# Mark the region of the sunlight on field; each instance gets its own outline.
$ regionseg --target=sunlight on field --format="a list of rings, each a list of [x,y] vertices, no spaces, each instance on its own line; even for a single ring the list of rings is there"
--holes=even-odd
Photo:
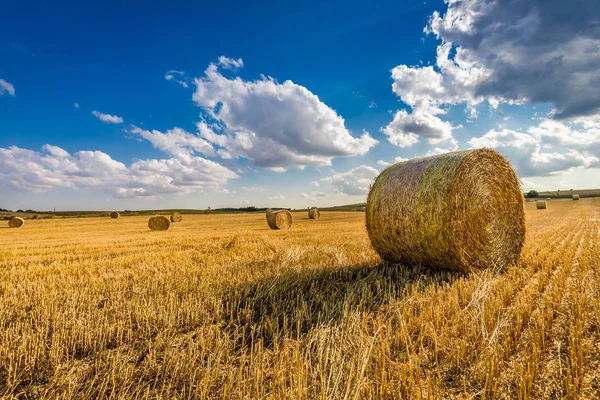
[[[527,241],[520,264],[499,275],[489,271],[468,275],[382,265],[367,239],[362,212],[322,212],[320,220],[309,220],[306,212],[294,213],[294,226],[288,231],[269,230],[264,214],[233,215],[185,215],[166,232],[149,232],[146,217],[28,220],[21,229],[0,228],[0,396],[95,398],[99,396],[181,398],[437,398],[441,397],[486,398],[596,397],[600,386],[600,275],[600,199],[550,200],[546,210],[535,210],[535,203],[527,203]]]

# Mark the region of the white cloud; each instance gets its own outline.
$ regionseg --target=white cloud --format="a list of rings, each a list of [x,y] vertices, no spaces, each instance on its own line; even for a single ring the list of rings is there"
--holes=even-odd
[[[283,200],[286,198],[282,195],[277,195],[279,196],[275,196],[269,197],[269,200]]]
[[[334,173],[329,177],[321,179],[321,182],[328,184],[338,193],[350,195],[365,195],[368,193],[370,186],[379,174],[378,170],[372,167],[364,165],[360,166],[345,172],[339,173]]]
[[[189,87],[188,79],[184,71],[173,70],[169,70],[165,75],[165,79],[168,81],[173,81],[179,84],[185,88]]]
[[[80,107],[80,106],[76,101],[74,104],[74,108],[79,109]]]
[[[372,109],[373,108],[377,108],[377,106],[378,106],[376,102],[372,101],[369,104],[368,108]]]
[[[218,60],[220,66],[225,69],[234,70],[234,71],[238,69],[243,67],[243,60],[239,57],[237,60],[223,56],[220,56]]]
[[[92,114],[100,120],[104,122],[109,123],[118,124],[123,123],[123,118],[118,116],[107,114],[102,113],[98,111],[94,110],[93,112],[92,110]]]
[[[5,93],[7,93],[12,96],[15,96],[15,90],[14,86],[10,83],[3,79],[0,79],[0,95],[2,95]]]
[[[555,109],[554,117],[560,119],[593,116],[600,118],[600,73],[597,67],[600,63],[600,37],[598,33],[597,0],[581,0],[576,7],[561,0],[544,0],[502,1],[474,0],[464,1],[448,0],[446,14],[434,13],[425,29],[426,33],[433,33],[441,42],[437,50],[436,66],[419,67],[398,66],[392,70],[393,90],[412,110],[411,114],[399,110],[393,122],[383,129],[391,143],[401,146],[409,146],[418,142],[421,137],[442,141],[451,137],[453,127],[436,116],[446,112],[442,107],[465,103],[469,121],[477,117],[476,105],[486,100],[494,109],[502,103],[517,104],[549,104]]]
[[[198,190],[208,189],[221,192],[227,189],[221,188],[231,179],[239,178],[236,173],[217,163],[194,155],[194,152],[209,152],[210,148],[203,144],[202,140],[178,128],[170,129],[166,134],[156,131],[149,132],[134,128],[135,133],[152,142],[155,147],[172,155],[172,158],[137,160],[127,167],[124,163],[112,159],[109,155],[100,151],[81,151],[71,154],[58,146],[44,145],[41,152],[24,149],[14,146],[7,148],[0,148],[0,180],[4,180],[14,188],[23,191],[44,192],[57,187],[83,188],[90,187],[99,187],[111,192],[118,198],[155,196],[172,193],[192,192]]]
[[[215,156],[215,152],[213,146],[207,141],[180,128],[175,127],[163,133],[157,130],[149,131],[135,126],[129,131],[140,136],[152,143],[155,148],[159,149],[179,158],[189,158],[195,153],[201,153],[210,156]]]
[[[320,183],[317,181],[313,181],[310,183],[312,186],[319,187],[320,187]]]
[[[521,133],[506,129],[499,131],[491,130],[481,137],[471,139],[469,143],[473,148],[488,147],[494,148],[507,157],[516,170],[518,175],[524,177],[546,176],[560,173],[574,167],[590,167],[598,164],[599,158],[589,154],[585,154],[574,150],[568,150],[562,153],[554,152],[543,152],[542,149],[541,141],[532,135],[527,133]]]
[[[309,193],[301,193],[301,197],[310,200],[315,201],[319,198],[325,197],[328,195],[324,192],[317,191],[313,191]]]
[[[204,121],[197,123],[200,136],[217,146],[221,147],[233,158],[243,157],[249,160],[251,165],[280,170],[310,166],[330,165],[333,158],[364,154],[377,143],[366,131],[358,138],[353,137],[345,127],[344,120],[307,89],[290,81],[281,84],[271,78],[264,77],[256,81],[245,81],[238,77],[229,79],[219,73],[217,65],[212,64],[207,68],[205,77],[195,79],[196,89],[192,99],[217,122],[210,125]]]
[[[254,192],[261,193],[265,191],[265,189],[261,187],[251,187],[246,186],[242,187],[242,190],[248,192]]]

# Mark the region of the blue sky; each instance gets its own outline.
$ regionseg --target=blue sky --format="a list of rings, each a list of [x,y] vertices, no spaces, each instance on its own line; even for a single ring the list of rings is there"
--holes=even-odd
[[[421,1],[383,1],[376,5],[350,1],[288,3],[262,2],[246,6],[229,2],[212,3],[104,2],[96,4],[9,1],[2,12],[7,16],[0,26],[0,186],[3,208],[86,209],[196,208],[246,205],[299,207],[363,202],[370,182],[385,165],[404,159],[475,147],[493,147],[509,158],[527,189],[598,188],[600,160],[600,6],[593,1],[580,1],[579,7],[566,7],[558,1],[525,0],[521,2],[473,0],[463,2]]]

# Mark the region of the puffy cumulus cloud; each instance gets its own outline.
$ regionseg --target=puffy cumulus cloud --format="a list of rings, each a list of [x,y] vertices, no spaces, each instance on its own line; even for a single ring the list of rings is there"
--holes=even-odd
[[[196,90],[192,99],[217,122],[209,124],[205,121],[198,122],[198,130],[201,137],[221,148],[219,154],[232,158],[242,157],[248,159],[252,165],[279,170],[309,166],[330,165],[332,158],[364,154],[377,143],[366,131],[357,139],[346,129],[343,118],[307,89],[290,81],[281,84],[271,78],[264,77],[256,81],[245,81],[238,77],[229,79],[220,74],[217,64],[210,64],[205,73],[205,77],[194,80]]]
[[[476,105],[486,100],[495,109],[500,103],[521,104],[527,102],[538,104],[550,104],[554,109],[554,119],[563,119],[587,116],[600,116],[600,72],[597,67],[600,63],[600,27],[597,16],[600,11],[600,6],[596,0],[580,0],[576,6],[561,0],[466,0],[447,0],[448,10],[443,14],[435,11],[424,31],[433,34],[442,42],[438,47],[435,66],[415,67],[400,65],[392,70],[393,90],[412,110],[411,115],[405,111],[399,115],[383,130],[394,144],[407,146],[416,143],[420,137],[440,139],[449,138],[453,126],[447,125],[441,136],[439,115],[444,113],[444,106],[466,103],[469,120],[476,117]],[[413,114],[421,114],[420,131],[405,121]]]
[[[7,93],[12,96],[15,96],[15,90],[14,86],[10,83],[3,79],[0,79],[0,95],[2,95],[5,93]]]
[[[156,147],[171,154],[173,158],[136,160],[129,166],[113,159],[107,154],[100,151],[81,151],[71,154],[57,146],[45,145],[40,152],[12,146],[8,148],[0,148],[0,178],[16,189],[26,191],[42,192],[59,187],[83,188],[90,187],[99,187],[112,191],[114,196],[119,198],[134,197],[144,197],[206,189],[218,190],[230,180],[239,177],[236,173],[217,163],[186,152],[186,146],[193,146],[188,143],[174,147],[164,143],[156,131],[148,139],[157,142]]]
[[[119,124],[124,122],[123,118],[118,116],[107,114],[102,113],[96,110],[95,110],[91,112],[95,117],[104,122],[108,123]]]
[[[408,147],[418,143],[420,137],[427,138],[430,144],[435,144],[452,138],[452,124],[444,121],[429,111],[422,109],[416,109],[412,113],[402,110],[397,111],[392,122],[383,129],[383,133],[387,135],[390,143],[400,147]]]
[[[243,67],[243,60],[239,57],[237,60],[223,56],[220,56],[218,60],[220,66],[225,69],[236,70]]]
[[[364,165],[360,166],[345,172],[339,173],[335,173],[329,177],[321,179],[321,181],[329,185],[338,193],[349,195],[365,195],[368,193],[370,186],[379,174],[378,170],[372,167]]]
[[[574,167],[590,167],[599,166],[600,158],[586,152],[581,152],[571,149],[562,152],[542,151],[542,140],[534,134],[517,132],[512,130],[505,129],[501,130],[491,130],[479,138],[473,138],[468,142],[473,148],[487,147],[495,149],[506,156],[516,170],[519,176],[526,177],[556,175]]]
[[[189,88],[189,80],[186,75],[184,71],[173,70],[169,70],[165,75],[165,79],[168,81],[173,81],[177,83],[185,88]]]
[[[207,141],[199,137],[180,128],[175,128],[168,130],[165,133],[155,130],[150,131],[134,126],[129,132],[138,135],[152,143],[155,148],[163,151],[179,158],[190,158],[195,153],[199,153],[211,156],[215,156],[215,152],[213,146]]]

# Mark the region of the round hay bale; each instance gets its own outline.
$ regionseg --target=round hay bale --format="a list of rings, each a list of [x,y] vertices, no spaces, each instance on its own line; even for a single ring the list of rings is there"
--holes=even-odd
[[[266,211],[267,214],[273,211],[271,208],[268,208]]]
[[[523,202],[518,178],[507,160],[493,149],[475,149],[410,160],[388,167],[377,178],[369,192],[366,209],[366,225],[369,237],[375,250],[388,262],[410,265],[424,265],[433,269],[448,269],[462,271],[490,268],[503,268],[519,260],[525,236],[525,223]]]
[[[154,216],[150,218],[148,222],[148,226],[151,230],[164,231],[168,230],[171,224],[171,222],[168,217],[162,216]]]
[[[580,200],[580,195],[576,194],[575,193],[572,197],[572,200]]]
[[[120,213],[116,212],[111,212],[110,214],[110,218],[115,219],[119,218],[120,217]]]
[[[173,212],[170,217],[170,221],[174,223],[177,222],[181,222],[182,220],[182,214],[178,212]]]
[[[210,209],[206,209],[205,211],[204,209],[204,214],[210,214],[212,211]]]
[[[536,204],[536,208],[539,209],[547,209],[547,201],[543,200],[538,200]]]
[[[24,225],[24,219],[19,217],[12,217],[8,222],[8,226],[11,228],[18,228]]]
[[[311,209],[308,212],[309,219],[319,219],[320,217],[320,211],[315,207]]]
[[[292,225],[293,220],[292,215],[289,211],[285,210],[280,210],[276,211],[267,212],[266,216],[268,224],[271,229],[289,229]]]

